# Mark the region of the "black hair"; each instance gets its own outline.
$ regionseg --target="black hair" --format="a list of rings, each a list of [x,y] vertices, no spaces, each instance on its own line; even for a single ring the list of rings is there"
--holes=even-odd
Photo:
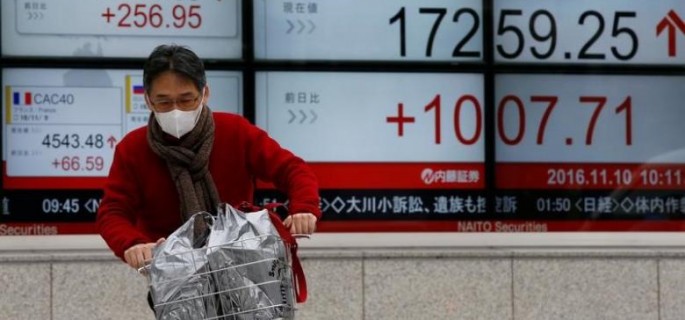
[[[171,71],[186,77],[191,80],[200,92],[206,86],[206,76],[203,62],[195,53],[186,47],[177,45],[158,45],[152,52],[144,64],[143,77],[143,83],[145,90],[148,94],[153,82],[162,72]]]

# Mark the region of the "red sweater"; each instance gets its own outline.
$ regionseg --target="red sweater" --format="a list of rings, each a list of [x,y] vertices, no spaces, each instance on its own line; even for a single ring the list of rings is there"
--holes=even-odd
[[[176,189],[164,160],[154,153],[147,142],[147,127],[142,127],[126,135],[117,146],[102,200],[97,216],[97,226],[101,235],[115,254],[122,259],[125,250],[136,244],[153,242],[162,237],[166,237],[181,225],[180,205]],[[271,182],[288,196],[290,213],[308,212],[320,216],[317,179],[314,174],[302,160],[283,148],[263,131],[240,116],[223,113],[214,113],[215,129],[215,138],[209,162],[209,168],[218,191],[221,201],[235,206],[244,201],[252,202],[255,178]]]

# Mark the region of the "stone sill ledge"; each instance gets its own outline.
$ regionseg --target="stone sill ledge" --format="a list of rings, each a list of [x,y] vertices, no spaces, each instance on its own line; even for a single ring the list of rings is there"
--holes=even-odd
[[[304,248],[299,251],[300,256],[303,260],[332,259],[681,259],[685,258],[685,247],[680,249],[668,248],[558,248],[554,249],[546,248],[439,248],[415,248],[339,249],[310,249]],[[75,262],[107,262],[120,261],[109,250],[103,249],[101,250],[24,251],[0,251],[0,263],[52,263]]]

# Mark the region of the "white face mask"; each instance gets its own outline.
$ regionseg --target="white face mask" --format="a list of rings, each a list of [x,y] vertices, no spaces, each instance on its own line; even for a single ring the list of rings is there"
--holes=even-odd
[[[203,104],[204,94],[198,107],[194,110],[190,111],[182,111],[177,109],[167,112],[154,112],[157,121],[163,131],[177,138],[179,138],[191,131],[192,131],[196,124],[203,108]]]

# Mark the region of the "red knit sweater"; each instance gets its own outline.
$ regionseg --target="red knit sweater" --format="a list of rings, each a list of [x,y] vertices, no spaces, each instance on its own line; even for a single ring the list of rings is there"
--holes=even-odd
[[[135,244],[153,242],[162,237],[166,237],[181,225],[180,205],[176,189],[165,162],[151,150],[146,139],[147,127],[142,127],[126,135],[117,146],[102,200],[97,216],[97,225],[101,235],[116,255],[123,259],[124,251]],[[240,116],[223,113],[214,113],[215,128],[215,139],[209,162],[209,169],[217,188],[221,201],[235,206],[244,201],[252,202],[255,178],[272,182],[288,196],[290,213],[308,212],[320,216],[317,179],[313,173],[302,160],[283,148],[263,131]]]

